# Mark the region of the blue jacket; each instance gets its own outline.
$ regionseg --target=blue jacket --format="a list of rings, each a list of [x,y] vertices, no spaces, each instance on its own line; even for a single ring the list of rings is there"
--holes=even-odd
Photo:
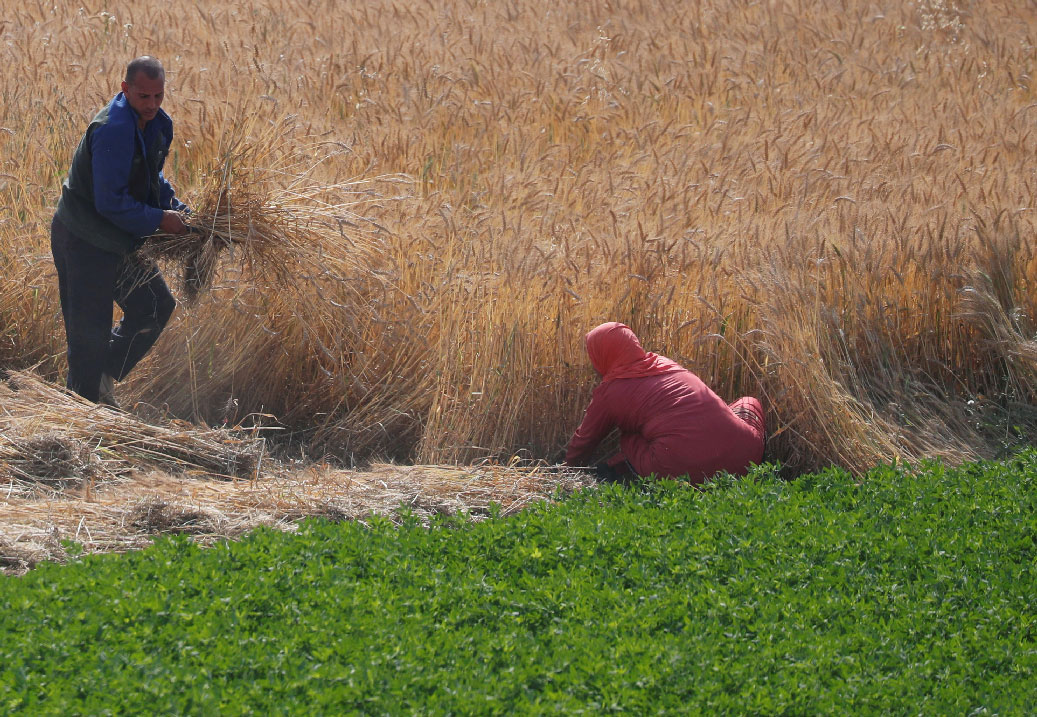
[[[119,93],[92,120],[76,150],[57,208],[57,217],[71,233],[102,249],[124,255],[140,247],[142,238],[157,231],[164,209],[185,210],[186,206],[178,200],[172,187],[161,172],[173,138],[173,123],[162,109],[141,131],[138,126],[139,114],[130,106],[123,93]]]

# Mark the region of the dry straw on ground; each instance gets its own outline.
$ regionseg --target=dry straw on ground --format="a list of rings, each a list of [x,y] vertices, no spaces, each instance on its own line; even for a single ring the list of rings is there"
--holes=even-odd
[[[254,476],[261,468],[265,439],[231,431],[201,428],[178,420],[159,425],[144,421],[127,412],[92,403],[72,393],[42,380],[31,372],[11,372],[0,386],[0,480],[8,481],[7,496],[17,493],[34,494],[39,487],[63,487],[70,484],[93,486],[119,480],[129,473],[145,468],[158,468],[205,476],[211,479],[229,479]]]
[[[119,481],[89,490],[86,485],[41,497],[10,495],[0,502],[0,568],[11,573],[21,573],[43,560],[63,560],[68,557],[62,541],[75,541],[86,553],[122,551],[146,547],[157,535],[186,534],[202,544],[236,537],[261,525],[293,531],[300,520],[310,517],[363,522],[375,514],[397,521],[404,510],[424,521],[437,514],[464,514],[477,521],[487,516],[493,503],[505,515],[593,484],[589,475],[546,467],[498,466],[404,466],[381,464],[364,471],[342,471],[316,465],[304,470],[272,470],[253,480],[216,481],[190,476],[140,470]]]
[[[27,372],[12,372],[0,386],[0,570],[19,574],[42,560],[67,558],[64,540],[78,543],[86,553],[120,551],[146,546],[156,535],[189,534],[204,544],[234,537],[262,525],[291,531],[305,517],[363,521],[374,514],[396,520],[403,509],[425,521],[435,514],[465,514],[476,520],[486,516],[494,502],[506,516],[540,501],[594,484],[589,474],[544,465],[412,466],[377,464],[360,473],[334,469],[325,464],[290,465],[263,458],[263,440],[252,430],[206,429],[181,421],[147,422],[127,412],[92,404]]]

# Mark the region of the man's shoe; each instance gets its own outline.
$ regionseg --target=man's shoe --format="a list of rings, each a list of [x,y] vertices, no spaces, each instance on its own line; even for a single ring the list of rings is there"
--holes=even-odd
[[[99,388],[99,394],[98,403],[117,409],[121,409],[121,406],[115,396],[114,389],[114,379],[106,373],[102,375]]]

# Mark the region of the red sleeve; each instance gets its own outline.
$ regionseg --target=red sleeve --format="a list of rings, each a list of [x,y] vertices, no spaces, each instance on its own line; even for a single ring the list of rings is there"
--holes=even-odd
[[[569,443],[566,454],[565,462],[570,465],[578,465],[590,455],[598,445],[617,424],[607,410],[606,403],[601,394],[601,385],[595,391],[581,423]]]

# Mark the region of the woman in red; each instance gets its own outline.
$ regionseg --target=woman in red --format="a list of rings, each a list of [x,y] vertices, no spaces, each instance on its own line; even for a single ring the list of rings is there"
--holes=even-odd
[[[590,361],[602,380],[595,390],[582,422],[568,445],[565,462],[570,465],[584,465],[600,442],[614,428],[619,427],[622,452],[606,461],[613,469],[628,462],[638,476],[686,477],[693,483],[700,483],[721,471],[743,476],[751,464],[761,461],[764,447],[764,415],[760,401],[745,396],[729,406],[691,372],[670,359],[644,350],[633,332],[624,324],[609,321],[586,334],[585,341]]]

